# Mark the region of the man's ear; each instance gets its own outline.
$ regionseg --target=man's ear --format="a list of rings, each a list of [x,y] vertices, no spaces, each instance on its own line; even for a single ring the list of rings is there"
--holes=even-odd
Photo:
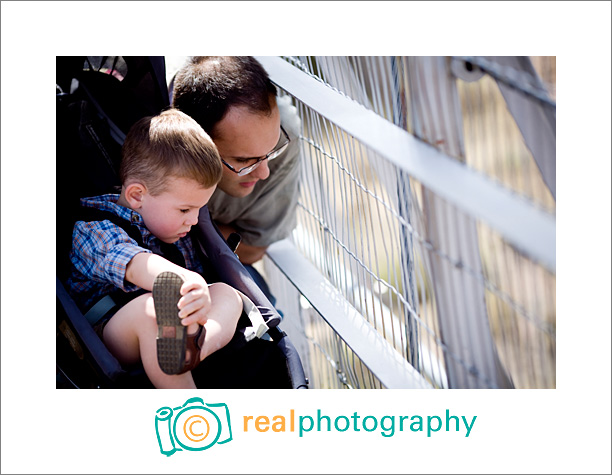
[[[135,210],[141,208],[143,199],[147,193],[147,189],[145,185],[141,183],[135,182],[128,185],[125,189],[124,196],[130,206],[130,208]]]

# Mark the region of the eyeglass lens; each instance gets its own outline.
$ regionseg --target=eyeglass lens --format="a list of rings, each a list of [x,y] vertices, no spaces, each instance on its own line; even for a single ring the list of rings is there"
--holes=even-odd
[[[281,126],[282,135],[280,141],[283,135],[286,140],[286,142],[279,148],[270,152],[267,156],[261,158],[256,162],[252,165],[248,166],[237,171],[238,176],[243,176],[250,173],[258,167],[265,160],[271,161],[276,158],[283,153],[289,144],[290,140],[289,136]]]

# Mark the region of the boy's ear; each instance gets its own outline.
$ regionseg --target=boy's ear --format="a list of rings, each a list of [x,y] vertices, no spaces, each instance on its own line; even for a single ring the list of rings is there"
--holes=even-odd
[[[136,183],[132,183],[126,187],[124,195],[129,204],[132,209],[139,209],[142,205],[143,197],[147,194],[147,190],[145,185],[140,183],[134,182]]]

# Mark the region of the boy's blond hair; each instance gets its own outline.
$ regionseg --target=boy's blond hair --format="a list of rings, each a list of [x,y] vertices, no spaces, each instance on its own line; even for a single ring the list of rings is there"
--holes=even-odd
[[[135,182],[143,183],[152,195],[158,195],[166,191],[169,177],[194,179],[205,188],[209,188],[218,184],[221,179],[223,170],[220,156],[210,137],[197,122],[184,113],[176,109],[168,109],[155,116],[143,118],[134,124],[127,135],[122,148],[122,159],[120,171],[121,182],[124,187]]]

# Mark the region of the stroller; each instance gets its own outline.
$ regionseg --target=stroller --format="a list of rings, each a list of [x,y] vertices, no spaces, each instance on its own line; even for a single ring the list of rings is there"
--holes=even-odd
[[[117,192],[120,187],[118,175],[122,144],[131,125],[144,116],[155,115],[170,105],[165,76],[165,62],[163,57],[57,57],[56,82],[57,137],[57,178],[56,373],[56,388],[153,388],[141,365],[123,367],[111,354],[66,290],[64,284],[68,276],[72,228],[79,214],[79,198]],[[205,276],[208,282],[225,282],[248,296],[261,311],[268,329],[261,339],[246,333],[250,323],[243,313],[233,339],[228,345],[205,359],[192,373],[198,388],[237,389],[241,388],[294,389],[307,388],[307,382],[298,353],[288,337],[279,327],[280,316],[243,266],[208,215],[204,231],[192,237],[201,248],[205,267],[212,270]]]

